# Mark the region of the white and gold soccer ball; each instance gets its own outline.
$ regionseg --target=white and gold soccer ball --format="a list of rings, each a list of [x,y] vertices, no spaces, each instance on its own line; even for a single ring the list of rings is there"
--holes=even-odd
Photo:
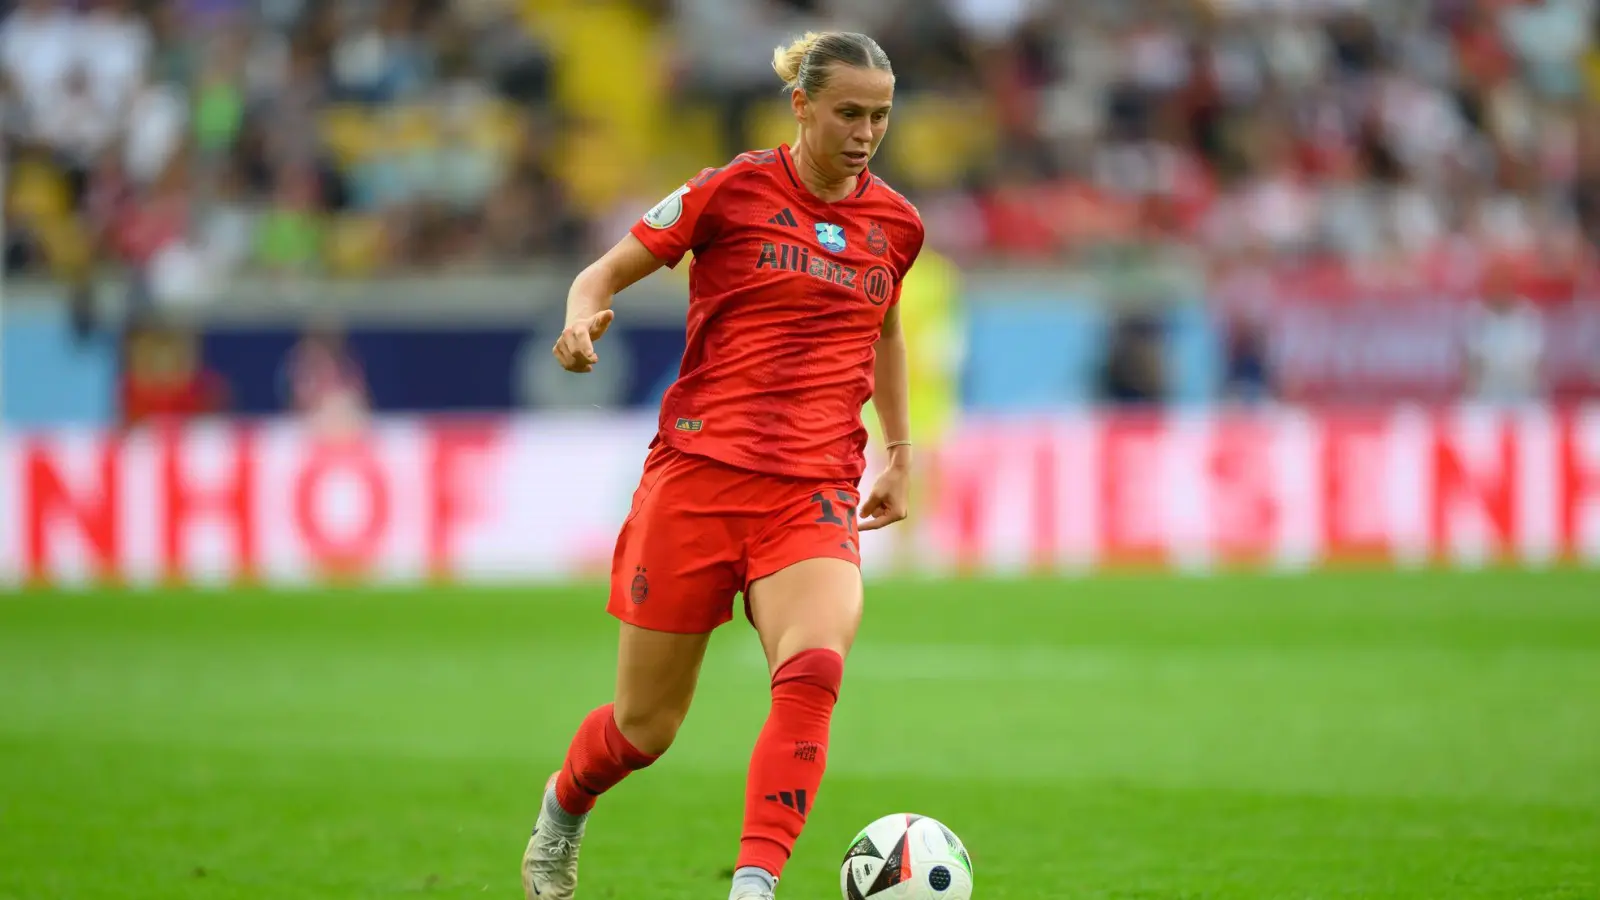
[[[866,826],[856,835],[845,855],[841,869],[841,889],[844,900],[971,900],[973,876],[970,858],[961,840],[944,824],[930,817],[907,813],[898,813],[882,817]]]

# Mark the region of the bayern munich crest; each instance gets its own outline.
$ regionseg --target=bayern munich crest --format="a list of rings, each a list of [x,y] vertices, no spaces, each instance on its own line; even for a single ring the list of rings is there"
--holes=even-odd
[[[888,251],[888,241],[884,231],[878,223],[872,223],[866,238],[866,244],[869,252],[877,256],[882,256]]]

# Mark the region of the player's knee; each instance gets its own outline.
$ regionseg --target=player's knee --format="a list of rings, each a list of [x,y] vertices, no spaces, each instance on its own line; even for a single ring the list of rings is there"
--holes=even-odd
[[[836,624],[819,623],[810,627],[797,627],[786,630],[769,644],[769,669],[775,677],[781,669],[795,659],[813,651],[823,651],[838,657],[841,662],[848,657],[856,634],[856,621]]]
[[[658,757],[669,749],[687,715],[687,709],[664,707],[635,708],[618,705],[614,713],[618,729],[633,746],[644,753]]]
[[[773,670],[772,687],[774,695],[787,690],[811,688],[836,700],[842,683],[844,664],[844,654],[832,648],[816,647],[803,650],[785,659]]]

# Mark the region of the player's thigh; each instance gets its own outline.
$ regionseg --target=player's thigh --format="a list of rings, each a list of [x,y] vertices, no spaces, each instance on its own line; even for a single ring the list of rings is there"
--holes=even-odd
[[[750,618],[760,637],[770,672],[798,653],[813,649],[829,649],[846,657],[856,637],[863,611],[863,588],[859,567],[846,560],[824,556],[800,560],[752,583],[747,592]]]
[[[710,513],[703,507],[704,498],[720,491],[714,476],[693,460],[680,458],[665,466],[665,472],[648,468],[631,511],[620,532],[613,559],[608,611],[619,620],[649,631],[689,634],[708,633],[731,618],[733,599],[744,582],[743,520]]]
[[[752,542],[746,563],[751,578],[746,590],[747,613],[761,637],[770,667],[775,667],[802,650],[825,648],[847,655],[862,616],[863,594],[856,520],[860,494],[845,485],[828,485],[797,492]]]
[[[647,753],[658,754],[667,750],[690,709],[709,638],[709,633],[679,633],[654,631],[624,622],[620,626],[614,713],[619,729],[635,747]]]

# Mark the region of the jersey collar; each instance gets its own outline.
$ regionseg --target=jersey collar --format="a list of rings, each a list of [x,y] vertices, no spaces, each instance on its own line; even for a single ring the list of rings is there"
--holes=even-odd
[[[798,177],[798,170],[788,143],[783,143],[778,146],[779,158],[788,181],[795,192],[814,203],[825,206],[829,206],[861,199],[869,192],[875,180],[869,167],[864,167],[858,176],[858,186],[854,192],[839,200],[831,202],[823,200],[807,189]]]

